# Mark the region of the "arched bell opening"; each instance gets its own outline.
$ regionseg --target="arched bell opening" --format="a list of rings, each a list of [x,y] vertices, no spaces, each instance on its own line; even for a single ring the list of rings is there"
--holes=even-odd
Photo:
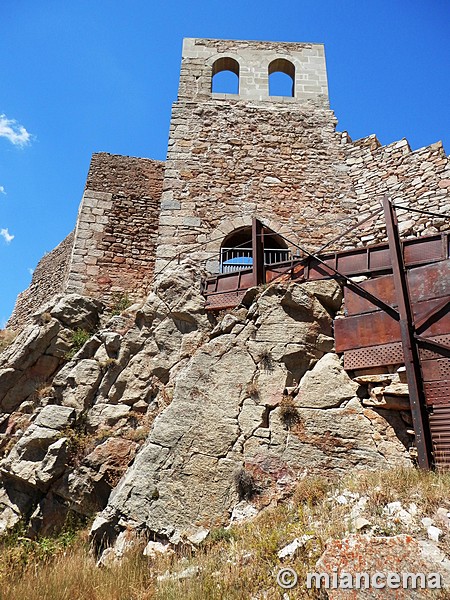
[[[239,79],[240,67],[238,62],[234,59],[230,57],[222,57],[215,61],[212,67],[211,91],[214,93],[239,94]]]
[[[221,245],[220,254],[220,273],[226,273],[253,268],[254,249],[252,243],[252,227],[249,226],[236,229],[225,237]],[[284,262],[290,260],[291,256],[291,252],[283,238],[267,228],[262,228],[262,236],[264,251],[264,265],[266,266]]]

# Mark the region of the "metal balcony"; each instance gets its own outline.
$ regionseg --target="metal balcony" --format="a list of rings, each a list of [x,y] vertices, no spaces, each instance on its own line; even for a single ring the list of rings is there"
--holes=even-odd
[[[229,273],[252,268],[253,262],[252,248],[221,248],[220,261],[220,273]],[[291,260],[291,251],[286,249],[278,249],[264,248],[264,262],[265,266],[271,265],[284,262]]]

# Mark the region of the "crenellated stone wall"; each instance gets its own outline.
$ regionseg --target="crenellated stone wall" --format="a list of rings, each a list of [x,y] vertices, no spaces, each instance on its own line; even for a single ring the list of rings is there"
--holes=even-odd
[[[367,212],[377,208],[382,197],[387,194],[396,204],[444,215],[450,215],[450,162],[441,142],[412,151],[406,138],[383,147],[374,134],[353,143],[345,132],[342,136],[343,152],[343,164],[355,191],[360,218],[364,218]],[[443,217],[435,217],[418,213],[398,210],[399,230],[403,237],[415,237],[439,232],[449,229],[449,220]],[[348,245],[377,243],[386,239],[385,234],[384,218],[382,214],[375,220],[367,224],[363,229],[355,231],[346,241]]]
[[[67,292],[74,292],[106,300],[110,299],[112,295],[125,293],[131,297],[141,297],[145,295],[153,278],[160,198],[163,174],[163,163],[149,159],[99,153],[93,155],[85,189],[78,216],[67,284]]]

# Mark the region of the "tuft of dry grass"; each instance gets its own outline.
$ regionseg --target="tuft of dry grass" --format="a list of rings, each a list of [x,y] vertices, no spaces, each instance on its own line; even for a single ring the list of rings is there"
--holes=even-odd
[[[294,503],[298,505],[305,504],[312,506],[316,505],[324,499],[331,488],[331,484],[329,480],[322,476],[308,476],[298,481],[293,497]]]
[[[249,397],[256,400],[259,398],[259,388],[256,382],[254,381],[253,381],[247,384],[247,386],[246,391]]]
[[[4,330],[0,330],[0,353],[11,345],[17,336],[17,332],[14,331],[10,329],[2,329]]]
[[[301,421],[300,415],[292,397],[288,395],[283,395],[282,399],[280,403],[280,417],[284,425],[287,429],[291,429],[293,427]]]

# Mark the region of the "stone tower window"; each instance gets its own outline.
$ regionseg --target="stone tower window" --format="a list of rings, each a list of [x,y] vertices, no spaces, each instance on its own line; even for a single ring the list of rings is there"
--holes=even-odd
[[[239,94],[239,63],[234,59],[230,57],[222,57],[215,61],[212,68],[212,93]]]
[[[282,58],[279,58],[274,60],[270,63],[268,68],[269,82],[269,96],[283,96],[294,97],[295,81],[295,68],[294,64],[287,60]]]

